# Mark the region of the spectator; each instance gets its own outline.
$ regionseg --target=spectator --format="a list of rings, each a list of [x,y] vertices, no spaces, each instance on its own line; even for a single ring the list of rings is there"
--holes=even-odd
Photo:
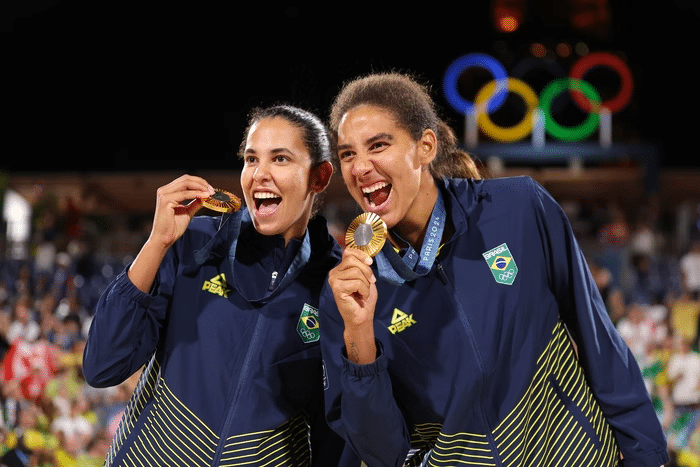
[[[691,294],[695,298],[700,298],[700,240],[695,240],[690,249],[680,260],[680,271],[682,280],[682,284]]]
[[[0,311],[0,360],[2,360],[9,349],[12,343],[8,340],[8,333],[11,322],[10,313],[4,311]]]
[[[12,431],[18,424],[21,406],[23,399],[20,386],[18,381],[9,381],[5,382],[0,382],[2,391],[0,395],[2,403],[0,413],[2,416],[0,419],[0,427],[5,431]]]
[[[619,321],[617,325],[618,330],[632,352],[637,361],[641,362],[645,360],[649,348],[654,346],[662,341],[666,334],[666,329],[663,324],[659,324],[646,314],[646,308],[636,302],[629,305],[626,316]]]
[[[620,247],[626,246],[630,239],[630,229],[625,212],[617,203],[611,203],[608,207],[609,218],[607,223],[602,226],[598,231],[597,236],[598,241],[601,246]]]
[[[653,213],[655,208],[647,208],[638,217],[631,232],[629,245],[632,254],[641,254],[649,256],[655,256],[658,252],[663,243],[662,237],[658,230],[654,228],[654,222],[655,216]]]
[[[58,439],[62,441],[61,445],[70,448],[65,450],[72,456],[75,457],[83,452],[91,438],[95,433],[95,428],[85,415],[87,408],[84,398],[77,398],[72,401],[69,413],[58,416],[51,424],[51,431]]]
[[[15,303],[11,317],[11,321],[7,333],[7,339],[11,344],[15,339],[20,338],[33,343],[40,335],[41,331],[40,327],[34,319],[31,307],[31,299],[29,295],[22,295]]]
[[[109,448],[110,439],[104,431],[99,431],[91,438],[86,447],[84,453],[80,454],[76,459],[75,467],[102,467]]]
[[[679,346],[676,353],[671,356],[668,363],[667,376],[672,388],[671,393],[671,400],[674,406],[674,420],[670,428],[670,440],[676,449],[685,448],[692,433],[700,418],[700,355],[691,348],[692,340],[682,338],[678,342]]]
[[[660,302],[665,296],[667,291],[666,282],[661,274],[659,265],[656,258],[643,254],[637,254],[632,256],[631,260],[632,266],[632,288],[629,293],[631,300],[648,305],[654,303]]]
[[[588,264],[597,287],[603,299],[611,319],[615,324],[624,316],[625,310],[624,297],[621,290],[615,286],[612,274],[609,269],[596,260],[591,260]]]
[[[677,299],[671,301],[670,310],[670,325],[675,335],[691,342],[697,342],[697,337],[698,321],[700,318],[700,302],[692,297],[689,291],[685,290]]]
[[[81,321],[79,316],[71,313],[66,316],[62,319],[55,318],[53,327],[49,330],[46,337],[48,341],[55,345],[64,352],[72,352],[74,348],[79,342],[83,340],[82,336]]]

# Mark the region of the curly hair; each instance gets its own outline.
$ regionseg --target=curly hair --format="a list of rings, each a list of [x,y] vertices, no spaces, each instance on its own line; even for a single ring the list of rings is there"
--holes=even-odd
[[[395,116],[397,125],[405,129],[416,142],[427,128],[436,134],[438,144],[436,156],[429,168],[433,178],[481,178],[478,168],[470,155],[457,146],[457,138],[448,124],[438,117],[436,107],[428,88],[409,75],[391,72],[371,74],[354,80],[345,84],[337,96],[331,108],[329,122],[333,144],[337,143],[338,127],[343,116],[352,109],[363,104],[371,105],[383,108]],[[333,156],[337,166],[337,154]]]

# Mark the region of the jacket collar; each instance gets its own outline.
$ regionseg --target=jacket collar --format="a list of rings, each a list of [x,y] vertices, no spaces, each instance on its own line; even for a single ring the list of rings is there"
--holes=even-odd
[[[233,285],[246,300],[255,303],[264,303],[275,297],[293,281],[308,262],[311,255],[311,243],[308,227],[305,233],[298,250],[289,267],[282,278],[278,279],[278,284],[274,289],[260,296],[246,290],[244,281],[236,280],[236,272],[234,268],[236,252],[242,230],[253,225],[248,210],[244,208],[234,214],[223,214],[218,230],[203,248],[194,252],[195,261],[200,266],[213,257],[222,257],[227,256],[233,280]],[[226,245],[230,245],[227,252]]]
[[[472,212],[480,203],[483,199],[488,197],[488,193],[485,188],[483,180],[463,179],[444,179],[437,182],[438,186],[443,196],[446,210],[449,214],[451,220],[455,229],[455,234],[466,232],[468,228],[468,220]]]

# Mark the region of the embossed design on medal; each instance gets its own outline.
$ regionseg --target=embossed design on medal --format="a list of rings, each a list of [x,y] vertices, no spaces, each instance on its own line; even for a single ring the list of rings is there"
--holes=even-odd
[[[219,189],[215,189],[215,193],[210,197],[203,200],[203,206],[214,211],[225,213],[229,213],[237,211],[241,205],[241,200],[235,195],[225,190]]]
[[[345,238],[346,246],[359,249],[373,257],[381,250],[386,240],[388,233],[387,227],[384,221],[376,214],[365,212],[356,217],[350,224],[346,233]]]

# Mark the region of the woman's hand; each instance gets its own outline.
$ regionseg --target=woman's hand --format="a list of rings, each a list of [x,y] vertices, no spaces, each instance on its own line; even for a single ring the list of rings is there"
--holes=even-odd
[[[159,266],[168,250],[184,233],[195,214],[202,206],[202,200],[214,194],[214,189],[202,178],[188,175],[184,175],[157,190],[157,198],[156,207],[152,229],[149,237],[129,269],[128,277],[137,288],[143,292],[148,293],[155,279]],[[181,204],[188,200],[193,200],[186,205]]]
[[[329,272],[328,280],[340,313],[344,321],[345,326],[344,337],[348,358],[352,363],[363,364],[374,362],[376,356],[376,348],[373,323],[377,297],[376,279],[371,268],[372,258],[361,250],[353,248],[346,248],[343,254],[341,262]]]
[[[183,235],[189,223],[195,214],[202,206],[202,200],[214,194],[214,189],[202,178],[188,175],[184,175],[157,190],[157,200],[154,221],[149,241],[162,245],[167,249],[179,238]],[[183,205],[186,200],[192,200],[189,204]]]

